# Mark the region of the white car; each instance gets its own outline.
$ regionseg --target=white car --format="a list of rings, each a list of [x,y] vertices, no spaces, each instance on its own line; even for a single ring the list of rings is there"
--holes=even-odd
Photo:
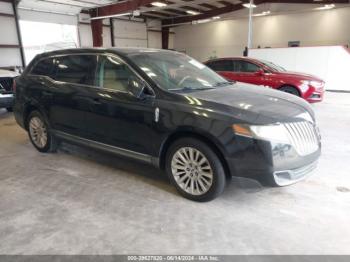
[[[13,99],[14,99],[13,94],[13,80],[17,75],[18,77],[19,73],[13,71],[5,70],[1,70],[0,68],[0,108],[5,108],[10,112],[12,111]]]

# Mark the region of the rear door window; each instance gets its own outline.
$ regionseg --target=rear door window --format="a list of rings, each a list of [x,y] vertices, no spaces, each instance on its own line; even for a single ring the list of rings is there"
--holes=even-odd
[[[260,68],[259,66],[253,63],[241,60],[236,60],[234,63],[234,68],[235,72],[239,72],[250,73],[257,72]]]
[[[35,75],[46,76],[52,78],[53,78],[53,71],[54,69],[53,58],[45,58],[47,59],[40,60],[32,69],[30,73],[30,74]]]
[[[208,67],[209,67],[215,71],[233,71],[233,64],[231,60],[218,60],[216,61],[215,61],[208,63]]]
[[[54,70],[53,79],[57,81],[78,84],[90,85],[91,86],[95,85],[95,80],[97,60],[97,56],[93,55],[69,55],[65,56],[61,56],[53,58]]]

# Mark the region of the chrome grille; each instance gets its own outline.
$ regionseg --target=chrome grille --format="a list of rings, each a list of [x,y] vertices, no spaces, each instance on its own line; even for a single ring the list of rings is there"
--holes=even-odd
[[[319,137],[316,130],[315,126],[309,122],[303,121],[301,122],[297,122],[287,123],[283,124],[287,132],[289,139],[299,155],[304,156],[312,153],[318,150],[319,146]]]

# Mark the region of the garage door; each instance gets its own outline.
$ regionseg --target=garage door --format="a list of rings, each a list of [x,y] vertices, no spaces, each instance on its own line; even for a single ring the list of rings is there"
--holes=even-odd
[[[115,46],[118,47],[147,47],[147,31],[146,24],[142,22],[128,21],[124,21],[119,19],[115,19],[114,22],[114,30]]]

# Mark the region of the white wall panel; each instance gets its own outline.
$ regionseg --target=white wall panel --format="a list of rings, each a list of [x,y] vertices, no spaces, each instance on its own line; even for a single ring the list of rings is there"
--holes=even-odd
[[[175,34],[169,34],[169,49],[174,49],[175,38]]]
[[[5,2],[0,2],[0,13],[11,14],[13,14],[13,8],[11,3]]]
[[[267,60],[279,65],[280,65],[290,71],[302,72],[314,75],[319,77],[326,81],[326,89],[331,90],[346,90],[350,91],[350,85],[345,83],[350,83],[350,77],[349,73],[350,63],[350,51],[347,51],[343,46],[323,46],[321,47],[309,47],[287,48],[256,49],[250,50],[250,57]]]
[[[263,47],[286,47],[289,41],[301,41],[302,46],[336,45],[343,44],[350,44],[350,8],[340,8],[324,11],[283,14],[254,18],[253,43],[254,47],[260,46]],[[247,43],[247,34],[248,22],[246,18],[243,19],[227,20],[202,24],[181,26],[174,28],[176,33],[175,42],[175,49],[183,51],[201,61],[205,61],[212,56],[222,57],[227,56],[241,56]]]
[[[0,48],[0,67],[9,67],[20,66],[22,65],[20,53],[20,49],[18,48]]]
[[[108,47],[112,47],[111,38],[111,31],[110,27],[104,26],[103,27],[103,47],[110,48]]]
[[[92,32],[90,24],[79,24],[79,30],[80,46],[83,47],[92,47],[93,45]]]
[[[15,19],[11,17],[6,17],[0,16],[0,44],[17,45],[18,43],[16,27]]]
[[[149,31],[148,32],[148,47],[150,48],[154,48],[161,49],[162,47],[162,36],[161,32]]]
[[[115,42],[116,47],[147,47],[147,40],[131,39],[117,39],[116,37]]]
[[[40,12],[28,10],[19,9],[18,13],[19,17],[20,20],[24,20],[31,21],[49,23],[65,24],[70,25],[77,25],[78,20],[78,16],[76,15],[71,15],[57,14],[44,12]]]
[[[8,16],[0,16],[0,45],[19,45],[15,17]],[[7,67],[22,66],[21,56],[19,48],[5,47],[0,49],[0,67]],[[0,13],[12,15],[14,14],[12,4],[7,2],[0,2]]]
[[[28,0],[21,0],[19,3],[19,8],[25,8],[31,10],[44,11],[54,13],[68,14],[75,15],[79,14],[82,8],[82,7],[77,6],[73,5],[66,5],[58,4],[53,1],[48,1]]]

